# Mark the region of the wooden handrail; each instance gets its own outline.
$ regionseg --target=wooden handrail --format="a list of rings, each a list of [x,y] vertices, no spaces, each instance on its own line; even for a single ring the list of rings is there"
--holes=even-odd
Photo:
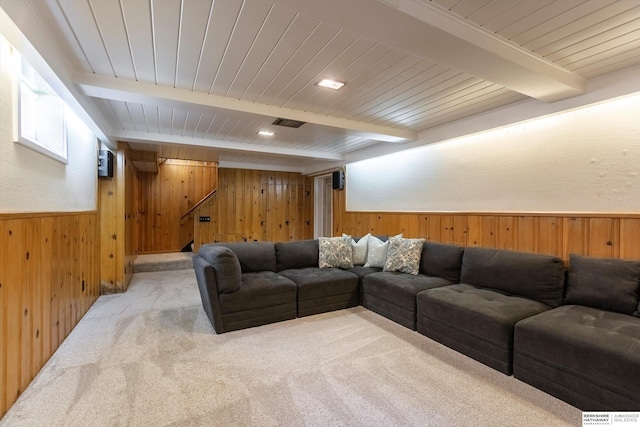
[[[181,219],[185,218],[187,216],[193,212],[201,206],[217,193],[217,188],[215,188],[192,207],[183,215],[182,214]]]

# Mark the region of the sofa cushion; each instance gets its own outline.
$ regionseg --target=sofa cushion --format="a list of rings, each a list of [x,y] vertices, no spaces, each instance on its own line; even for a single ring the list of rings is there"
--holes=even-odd
[[[319,252],[318,267],[322,268],[329,267],[345,269],[353,267],[352,256],[352,250],[349,242],[347,239],[340,237],[319,237]]]
[[[215,245],[227,247],[231,249],[237,256],[241,266],[243,273],[265,271],[276,271],[276,261],[275,244],[270,242],[228,242],[226,243],[216,243]]]
[[[637,310],[640,290],[640,261],[630,261],[618,259],[599,259],[570,254],[565,304],[581,305],[628,314],[632,314]]]
[[[396,271],[416,275],[419,273],[420,259],[425,239],[412,239],[396,237],[389,238],[387,255],[383,270],[391,272]]]
[[[198,254],[211,265],[214,269],[218,293],[227,293],[234,292],[240,288],[242,279],[242,273],[240,264],[238,258],[232,250],[226,247],[215,245],[203,245],[199,250]]]
[[[275,243],[276,257],[276,271],[279,271],[296,268],[314,267],[318,266],[319,258],[319,247],[318,240],[314,239],[298,241]]]
[[[361,278],[369,274],[380,272],[382,271],[382,269],[378,267],[365,267],[356,265],[352,268],[346,270],[356,275]]]
[[[296,302],[296,285],[290,280],[274,272],[268,271],[246,273],[242,275],[242,284],[236,292],[220,294],[219,298],[221,310],[223,314],[227,314],[290,304]]]
[[[371,295],[395,305],[415,312],[417,293],[424,290],[442,286],[450,285],[452,283],[444,278],[424,276],[420,274],[416,275],[412,275],[396,272],[380,272],[369,274],[363,277],[363,293]]]
[[[565,271],[563,263],[560,258],[553,256],[493,249],[476,247],[469,247],[464,250],[460,282],[486,288],[500,290],[509,294],[522,296],[534,299],[552,307],[556,307],[562,304],[565,278]]]
[[[460,246],[429,242],[425,242],[422,251],[420,265],[420,273],[430,276],[442,277],[454,283],[460,282],[460,274],[462,259],[464,248]]]
[[[308,268],[285,270],[278,273],[289,279],[298,286],[298,293],[297,297],[298,301],[325,297],[342,294],[357,293],[359,288],[359,277],[349,271],[333,268],[325,268],[312,267]]]

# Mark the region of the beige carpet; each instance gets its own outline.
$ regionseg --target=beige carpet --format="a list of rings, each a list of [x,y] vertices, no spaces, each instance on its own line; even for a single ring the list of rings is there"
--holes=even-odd
[[[361,307],[332,312],[216,336],[202,309],[193,270],[136,273],[127,293],[100,297],[1,422],[0,426],[420,426],[544,426],[581,425],[580,411],[513,378],[499,373]]]

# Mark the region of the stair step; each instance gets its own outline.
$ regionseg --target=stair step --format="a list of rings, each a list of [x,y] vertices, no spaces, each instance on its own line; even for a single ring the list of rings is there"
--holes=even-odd
[[[147,272],[192,269],[193,267],[192,256],[192,252],[171,252],[173,253],[150,254],[138,255],[134,263],[134,273]]]

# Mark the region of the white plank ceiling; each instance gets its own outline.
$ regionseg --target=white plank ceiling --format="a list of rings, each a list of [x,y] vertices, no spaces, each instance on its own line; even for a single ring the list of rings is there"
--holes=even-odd
[[[32,31],[44,31],[55,44],[81,93],[91,98],[111,128],[104,131],[113,141],[130,141],[135,148],[167,151],[168,146],[181,146],[178,156],[231,164],[297,170],[340,161],[348,153],[374,146],[413,140],[428,129],[534,97],[548,103],[584,93],[591,79],[640,65],[640,0],[625,0],[175,0],[22,0],[21,6],[37,17],[41,28],[21,28],[28,38]],[[338,92],[315,86],[325,76],[348,83]],[[307,122],[296,130],[270,124],[279,117]],[[18,6],[4,7],[13,0],[0,0],[1,4],[20,26]],[[268,138],[256,133],[266,128],[276,133]]]

